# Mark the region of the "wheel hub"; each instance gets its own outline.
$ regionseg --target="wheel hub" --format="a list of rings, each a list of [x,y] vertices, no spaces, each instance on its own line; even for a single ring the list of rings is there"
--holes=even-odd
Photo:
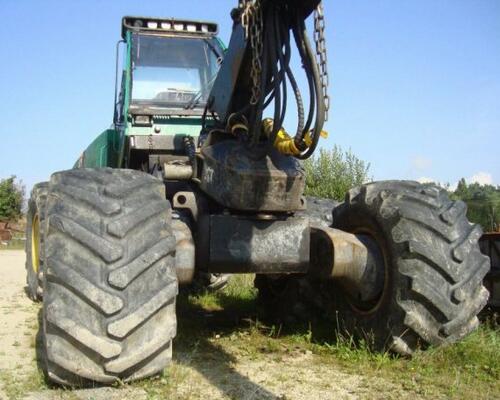
[[[31,231],[31,264],[33,269],[35,273],[38,273],[40,265],[39,251],[40,243],[40,238],[39,231],[40,233],[39,224],[39,218],[38,213],[33,216]]]
[[[323,279],[330,279],[338,281],[354,301],[355,303],[372,304],[378,300],[383,292],[385,275],[384,258],[376,242],[369,234],[352,234],[337,229],[322,227],[316,227],[312,229],[311,242],[311,273]]]

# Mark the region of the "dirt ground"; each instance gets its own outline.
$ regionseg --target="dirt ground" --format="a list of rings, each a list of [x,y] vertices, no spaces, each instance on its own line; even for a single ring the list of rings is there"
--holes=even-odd
[[[276,354],[263,352],[257,354],[247,351],[235,341],[233,345],[219,344],[223,340],[216,335],[201,342],[182,344],[183,338],[179,339],[180,345],[174,344],[174,363],[169,372],[158,380],[111,388],[99,388],[83,390],[63,390],[52,387],[43,379],[37,349],[41,348],[37,335],[40,305],[32,303],[25,294],[24,251],[0,251],[0,308],[1,312],[0,329],[0,399],[18,398],[35,400],[64,399],[108,400],[131,398],[135,400],[172,398],[183,399],[334,399],[419,398],[414,392],[407,392],[398,384],[341,371],[333,364],[325,363],[309,351],[291,351],[277,357]]]

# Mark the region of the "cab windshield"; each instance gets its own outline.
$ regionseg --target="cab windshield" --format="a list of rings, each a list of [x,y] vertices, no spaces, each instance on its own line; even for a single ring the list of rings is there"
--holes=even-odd
[[[216,39],[166,37],[141,34],[134,34],[132,52],[132,104],[138,105],[171,108],[201,108],[205,105],[221,61],[222,51]]]

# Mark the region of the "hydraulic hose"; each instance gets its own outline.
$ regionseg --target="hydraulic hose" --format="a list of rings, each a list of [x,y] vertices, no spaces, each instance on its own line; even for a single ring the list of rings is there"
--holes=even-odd
[[[295,136],[296,146],[303,147],[305,135],[309,132],[313,119],[315,111],[315,105],[316,101],[315,96],[315,86],[313,78],[312,69],[310,60],[307,56],[307,52],[305,46],[304,34],[305,26],[299,15],[293,29],[294,39],[305,70],[309,92],[309,107],[307,120],[301,132]]]
[[[305,20],[311,11],[308,7],[298,7],[290,2],[270,0],[248,1],[242,3],[240,24],[244,24],[247,36],[247,46],[251,46],[247,52],[251,58],[251,79],[244,75],[240,78],[243,87],[241,93],[252,95],[254,100],[246,102],[244,98],[238,98],[239,109],[230,114],[243,117],[248,123],[248,135],[237,135],[242,140],[247,141],[251,149],[260,154],[263,142],[267,141],[267,149],[274,147],[281,151],[301,159],[309,158],[317,147],[325,120],[325,102],[321,75],[316,58],[307,35]],[[305,73],[308,92],[308,104],[307,117],[303,97],[290,65],[292,55],[291,42],[292,34]],[[289,92],[293,93],[297,112],[297,124],[295,134],[291,138],[282,128],[288,108]],[[268,119],[263,130],[262,119],[266,108],[272,105],[273,109],[271,113],[274,119]],[[226,129],[232,129],[226,122]],[[248,74],[249,68],[243,70]]]
[[[314,52],[311,47],[308,37],[304,33],[303,38],[307,57],[310,62],[310,66],[312,70],[316,104],[316,116],[314,128],[311,136],[312,142],[305,152],[301,154],[298,158],[303,159],[307,159],[312,155],[316,148],[324,125],[325,115],[325,106],[321,83],[320,75]],[[303,22],[303,32],[305,32],[305,25]]]

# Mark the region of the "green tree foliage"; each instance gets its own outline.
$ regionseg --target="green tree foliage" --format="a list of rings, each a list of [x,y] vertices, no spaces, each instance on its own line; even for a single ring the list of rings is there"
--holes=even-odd
[[[368,176],[368,172],[370,165],[356,157],[350,150],[344,151],[338,146],[330,150],[321,149],[318,157],[314,156],[304,162],[304,167],[306,171],[306,189],[305,194],[318,197],[329,198],[341,201],[343,200],[347,191],[353,187],[360,185],[369,180]]]
[[[462,178],[459,182],[456,189],[452,194],[453,198],[462,200],[466,203],[468,208],[467,215],[470,221],[482,225],[484,231],[496,231],[500,230],[500,186],[488,185],[483,185],[476,183],[469,184]]]
[[[24,187],[20,184],[15,184],[15,176],[0,180],[0,220],[5,220],[5,221],[18,219],[22,214],[22,209],[24,198]]]

